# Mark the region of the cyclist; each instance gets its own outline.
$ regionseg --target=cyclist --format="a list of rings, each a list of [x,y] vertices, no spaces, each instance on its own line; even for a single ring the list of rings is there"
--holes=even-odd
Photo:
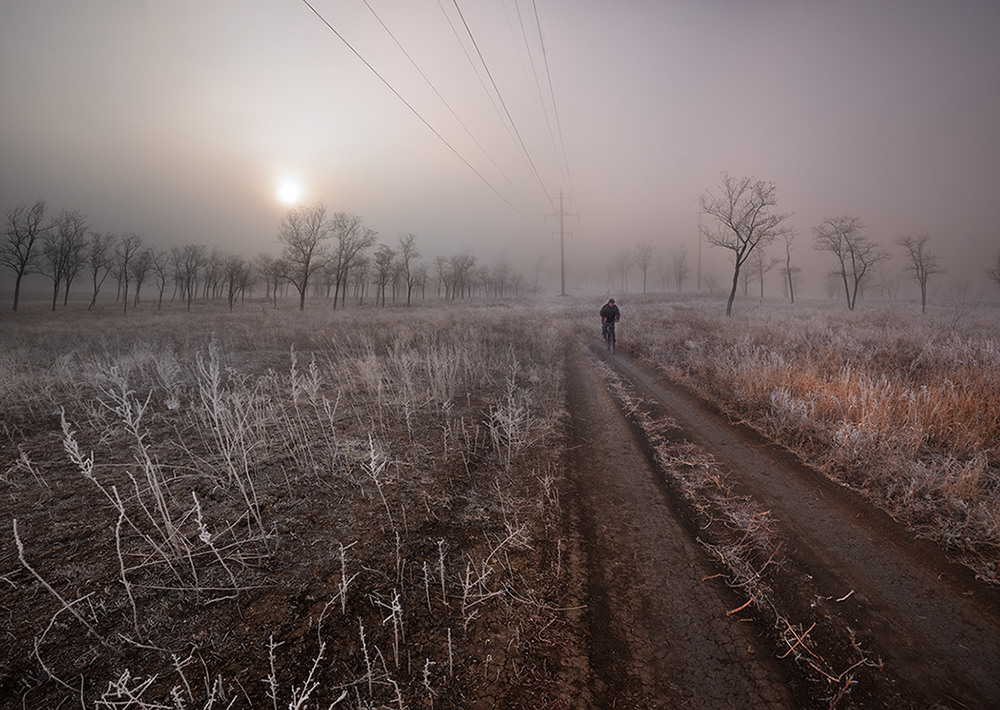
[[[602,336],[605,340],[609,349],[613,349],[616,343],[615,332],[615,325],[620,319],[620,310],[612,297],[600,310],[600,314],[602,322]]]

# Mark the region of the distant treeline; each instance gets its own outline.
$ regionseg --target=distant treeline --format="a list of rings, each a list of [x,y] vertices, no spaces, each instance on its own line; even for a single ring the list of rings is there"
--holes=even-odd
[[[524,276],[505,264],[486,266],[467,253],[436,257],[432,262],[421,261],[416,234],[401,235],[395,244],[378,243],[377,233],[364,225],[361,218],[342,212],[329,216],[323,203],[289,210],[279,224],[277,242],[283,247],[280,258],[265,252],[252,257],[194,243],[166,248],[146,243],[143,234],[92,231],[86,214],[72,209],[51,215],[44,200],[29,204],[20,204],[6,209],[0,263],[14,274],[12,308],[17,310],[25,277],[36,274],[49,280],[52,310],[69,303],[71,289],[87,293],[90,308],[112,296],[124,312],[140,303],[140,297],[154,298],[159,309],[166,299],[184,302],[189,309],[195,300],[227,302],[230,309],[249,298],[262,296],[277,306],[280,299],[294,293],[301,309],[309,299],[332,302],[333,309],[351,304],[410,304],[413,298],[430,295],[447,300],[515,296],[538,290],[537,282],[529,285]]]

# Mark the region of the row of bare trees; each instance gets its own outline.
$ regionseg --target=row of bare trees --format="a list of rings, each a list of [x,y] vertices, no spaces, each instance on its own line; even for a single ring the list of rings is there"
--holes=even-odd
[[[732,308],[738,285],[742,283],[744,294],[748,292],[751,279],[759,283],[762,298],[765,275],[779,265],[786,295],[794,302],[796,276],[802,269],[792,263],[792,248],[796,233],[785,223],[791,214],[777,212],[776,187],[772,184],[753,177],[735,178],[723,172],[719,188],[702,194],[700,198],[701,213],[710,218],[707,224],[700,225],[700,235],[708,244],[730,250],[733,267],[731,286],[726,307],[727,316],[732,314]],[[880,263],[890,258],[888,252],[868,236],[860,217],[842,215],[826,219],[813,229],[813,248],[830,253],[837,261],[832,275],[842,283],[848,309],[854,310],[863,287]],[[920,289],[922,311],[926,312],[928,285],[932,277],[943,272],[937,257],[928,248],[930,237],[925,232],[899,237],[895,242],[903,249],[907,272],[913,277]],[[653,262],[654,244],[650,239],[638,243],[633,249],[620,252],[615,262],[608,265],[608,282],[611,286],[620,278],[621,289],[627,290],[628,273],[637,265],[642,273],[642,291],[646,292],[647,272]],[[680,248],[670,252],[669,261],[660,262],[660,272],[665,286],[668,273],[672,274],[677,292],[681,291],[688,272],[686,249]],[[986,275],[1000,287],[1000,250],[987,270]],[[783,242],[784,258],[768,257],[765,248],[776,242]]]
[[[617,286],[623,292],[629,291],[629,278],[634,267],[638,268],[641,274],[641,292],[646,293],[651,270],[659,274],[663,290],[668,290],[668,283],[672,283],[677,292],[683,291],[690,272],[687,258],[688,252],[686,247],[682,245],[671,250],[666,259],[655,260],[656,246],[653,240],[646,239],[639,242],[631,249],[618,250],[615,260],[607,262],[606,267],[607,287],[611,290]]]
[[[274,303],[293,288],[302,310],[308,295],[333,301],[333,308],[345,306],[349,292],[360,305],[373,289],[376,303],[386,305],[388,293],[410,305],[416,291],[425,297],[432,266],[421,262],[415,234],[400,235],[397,245],[376,244],[377,234],[358,217],[342,211],[329,216],[323,203],[290,209],[279,222],[277,241],[283,247],[280,258],[263,252],[252,259],[195,244],[164,249],[145,245],[141,234],[91,231],[86,214],[66,210],[48,220],[46,204],[39,200],[31,205],[21,204],[6,210],[5,240],[0,244],[0,263],[15,273],[13,310],[17,310],[23,277],[36,272],[52,279],[52,309],[56,308],[61,293],[63,305],[67,305],[70,288],[86,273],[92,286],[89,308],[93,308],[109,276],[117,288],[116,300],[125,310],[139,303],[141,289],[152,281],[161,307],[169,284],[173,286],[172,300],[180,298],[190,311],[194,299],[227,300],[230,309],[263,283],[266,298]],[[480,264],[469,254],[436,258],[433,276],[437,280],[438,296],[449,299],[516,294],[524,287],[522,276],[503,263],[491,268]]]
[[[128,307],[130,286],[134,286],[136,303],[141,285],[156,266],[154,255],[150,250],[142,251],[142,236],[132,233],[117,234],[93,232],[90,228],[86,215],[76,210],[65,210],[46,221],[47,205],[40,200],[32,204],[19,204],[6,210],[4,239],[0,246],[0,263],[15,273],[13,310],[17,310],[23,278],[29,274],[38,273],[47,277],[52,283],[52,310],[56,308],[61,292],[64,306],[68,301],[70,289],[84,272],[89,271],[93,291],[89,307],[93,307],[108,276],[113,276],[117,284],[119,301]]]
[[[854,311],[861,283],[871,274],[877,264],[888,259],[889,255],[878,243],[870,240],[864,232],[864,226],[859,217],[845,215],[827,219],[814,230],[816,248],[830,253],[837,258],[838,273],[844,287],[848,308]],[[943,273],[937,257],[928,250],[929,234],[913,234],[898,238],[895,242],[903,248],[906,256],[905,270],[913,276],[920,289],[922,312],[926,312],[927,288],[931,276]]]
[[[831,252],[837,259],[837,269],[830,274],[843,283],[848,308],[853,310],[863,283],[870,277],[875,266],[889,256],[878,244],[869,240],[863,231],[864,227],[859,218],[850,215],[827,219],[814,229],[814,249]],[[781,234],[784,258],[770,257],[762,241],[747,252],[738,270],[738,277],[744,296],[748,294],[751,282],[759,287],[760,298],[764,297],[765,277],[779,265],[785,295],[794,303],[796,278],[802,269],[792,263],[792,248],[796,234],[790,230]],[[944,272],[927,247],[929,236],[925,234],[903,236],[895,242],[904,248],[906,263],[905,271],[911,274],[920,287],[922,310],[926,311],[927,287],[930,277]],[[615,262],[608,265],[608,282],[610,286],[619,279],[623,291],[627,290],[629,272],[637,266],[642,274],[642,293],[646,292],[648,270],[654,263],[655,246],[650,239],[638,243],[633,249],[620,252]],[[667,258],[657,263],[664,290],[671,278],[675,291],[682,292],[689,273],[686,246],[672,249]],[[996,270],[1000,273],[1000,252],[998,252]],[[987,274],[1000,285],[988,268]]]
[[[428,265],[417,261],[420,257],[414,233],[399,236],[397,248],[382,242],[369,257],[368,251],[376,245],[377,232],[365,226],[360,217],[342,211],[329,215],[323,202],[290,209],[279,222],[278,241],[283,247],[282,258],[273,262],[270,269],[269,291],[284,278],[298,291],[300,309],[304,309],[307,295],[318,281],[328,299],[332,292],[333,308],[345,305],[350,284],[354,284],[354,292],[359,301],[364,298],[367,285],[373,287],[376,304],[386,305],[386,292],[391,288],[393,302],[405,292],[405,303],[410,306],[415,289],[425,293],[430,274]],[[474,256],[462,254],[447,258],[439,256],[434,262],[439,296],[447,299],[468,298],[476,295],[501,296],[521,288],[524,280],[504,263],[493,268],[477,266]]]
[[[726,312],[730,316],[742,268],[747,264],[759,276],[763,290],[763,274],[779,262],[766,260],[764,248],[778,239],[784,239],[786,256],[784,271],[789,291],[794,302],[793,275],[797,269],[791,264],[791,245],[795,235],[786,222],[790,214],[776,212],[776,189],[773,184],[751,177],[735,178],[723,172],[719,190],[705,192],[701,197],[701,212],[713,219],[700,230],[708,244],[731,250],[734,270]],[[848,308],[854,311],[861,286],[880,262],[889,258],[889,254],[866,234],[862,220],[855,216],[843,215],[826,219],[813,229],[815,249],[828,252],[836,258],[836,272],[844,287]],[[936,257],[928,250],[929,234],[914,234],[897,238],[896,243],[903,247],[907,258],[906,270],[912,273],[920,288],[922,311],[926,311],[927,287],[930,277],[943,272]],[[997,259],[1000,272],[1000,252]]]

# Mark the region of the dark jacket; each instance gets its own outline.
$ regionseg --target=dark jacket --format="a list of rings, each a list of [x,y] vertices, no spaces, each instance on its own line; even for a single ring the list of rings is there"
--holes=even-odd
[[[620,311],[617,305],[609,302],[602,307],[600,311],[600,315],[603,322],[617,322],[620,318]]]

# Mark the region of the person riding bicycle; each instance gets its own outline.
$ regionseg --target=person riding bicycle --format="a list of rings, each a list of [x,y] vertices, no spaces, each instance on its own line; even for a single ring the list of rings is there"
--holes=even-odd
[[[600,314],[602,322],[602,337],[608,340],[610,331],[610,339],[611,343],[615,343],[615,328],[614,324],[620,320],[620,310],[612,297],[600,310]]]

